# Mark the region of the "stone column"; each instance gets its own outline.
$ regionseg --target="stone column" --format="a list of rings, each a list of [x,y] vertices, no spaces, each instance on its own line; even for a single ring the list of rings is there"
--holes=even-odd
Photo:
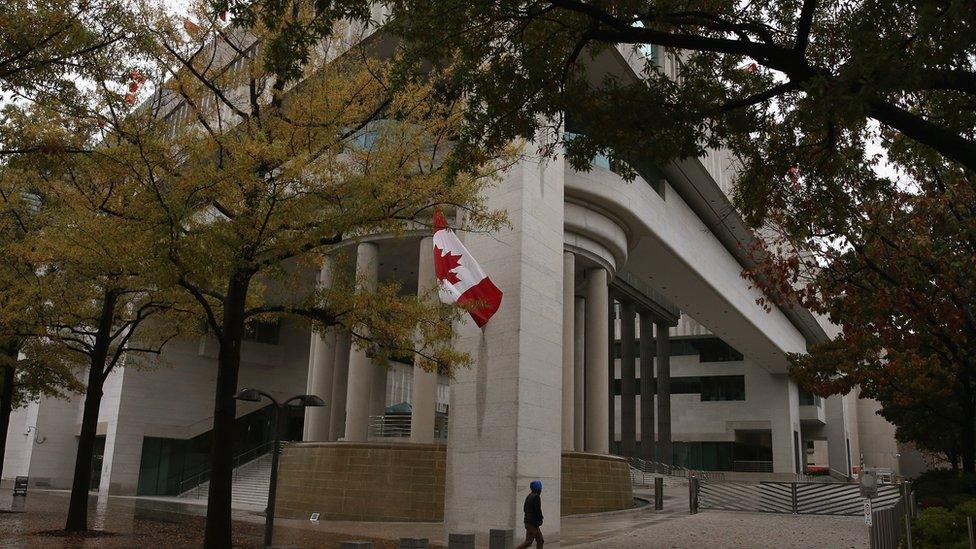
[[[433,443],[434,437],[437,390],[437,372],[423,370],[421,359],[418,355],[415,359],[413,374],[411,400],[412,407],[411,420],[411,442],[422,443]],[[433,264],[433,237],[423,237],[420,242],[420,247],[418,269],[418,295],[428,295],[428,299],[437,299],[432,291],[436,286],[436,281]]]
[[[327,405],[331,405],[333,410],[330,420],[330,440],[338,440],[345,437],[345,426],[347,391],[347,380],[348,376],[351,341],[349,331],[342,329],[336,329],[336,342],[334,352],[334,359],[332,396],[331,400]]]
[[[608,393],[607,403],[608,413],[608,453],[613,453],[614,445],[616,438],[616,420],[615,416],[616,408],[616,371],[617,367],[616,363],[615,344],[617,340],[616,325],[616,318],[617,314],[615,298],[608,292],[608,341],[605,351],[608,367],[607,373]]]
[[[832,395],[824,400],[826,423],[825,429],[827,441],[828,465],[832,471],[848,477],[852,474],[847,453],[847,441],[850,437],[847,427],[847,412],[843,395]]]
[[[574,369],[575,373],[574,390],[575,395],[574,402],[574,442],[573,449],[581,452],[584,448],[584,435],[585,417],[584,413],[585,389],[585,378],[584,369],[585,359],[584,355],[585,309],[585,300],[579,296],[575,301],[574,340]]]
[[[803,471],[797,465],[802,463],[799,433],[801,429],[799,417],[799,393],[796,383],[785,374],[775,374],[770,376],[772,380],[773,394],[769,395],[765,404],[770,411],[771,437],[773,460],[773,473],[799,473]]]
[[[364,350],[353,344],[350,354],[347,385],[345,441],[366,441],[370,408],[370,394],[373,378],[378,369]],[[366,290],[376,290],[378,282],[378,246],[370,241],[358,244],[357,251],[356,268],[358,283]]]
[[[585,434],[584,443],[585,451],[604,454],[609,454],[609,407],[608,403],[610,392],[608,385],[609,357],[608,349],[610,345],[608,338],[609,309],[608,272],[602,268],[589,271],[586,281],[585,332],[584,352],[585,356]]]
[[[621,452],[623,456],[631,457],[636,455],[636,367],[635,344],[635,323],[636,311],[633,303],[625,301],[621,303],[620,335],[621,351],[621,404],[620,408],[621,420]]]
[[[387,385],[389,374],[387,368],[374,363],[372,366],[373,371],[370,382],[370,396],[369,415],[373,417],[381,416],[385,415],[387,391]]]
[[[670,350],[669,327],[666,323],[658,322],[656,326],[657,330],[656,338],[657,342],[656,359],[657,363],[657,375],[656,379],[658,403],[658,436],[659,462],[672,465],[670,381]]]
[[[656,460],[655,453],[655,424],[654,401],[654,368],[653,364],[654,344],[653,334],[654,320],[648,312],[641,312],[639,330],[640,354],[640,411],[641,457],[647,460]]]
[[[563,294],[562,307],[563,311],[562,344],[562,450],[574,450],[574,422],[575,414],[574,410],[575,392],[574,388],[575,380],[575,331],[574,327],[575,313],[575,255],[571,252],[563,252]]]
[[[331,416],[334,406],[332,390],[334,378],[335,330],[330,328],[326,332],[324,336],[312,329],[311,336],[308,377],[306,393],[318,396],[327,402],[325,406],[305,408],[305,416],[303,441],[330,441]],[[330,260],[327,256],[323,262],[318,281],[320,287],[327,288],[332,285],[332,269]]]
[[[496,187],[486,194],[486,207],[507,210],[511,225],[492,234],[461,233],[464,243],[504,295],[499,310],[481,330],[467,317],[459,326],[456,347],[470,354],[473,365],[459,370],[451,386],[449,432],[447,450],[444,526],[447,532],[472,532],[484,537],[491,528],[522,530],[524,502],[531,480],[540,479],[544,485],[545,531],[547,541],[558,547],[560,535],[562,362],[561,351],[562,321],[562,287],[557,282],[562,274],[564,215],[563,179],[566,167],[562,159],[535,162],[530,159],[511,167]]]

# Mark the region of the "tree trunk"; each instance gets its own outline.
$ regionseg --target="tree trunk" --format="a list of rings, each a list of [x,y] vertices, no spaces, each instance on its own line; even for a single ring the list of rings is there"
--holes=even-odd
[[[5,448],[7,439],[10,416],[12,409],[14,391],[15,375],[14,361],[4,368],[3,385],[0,395],[0,479],[2,479],[5,454]],[[12,359],[16,361],[16,355]]]
[[[93,365],[90,369],[86,393],[80,438],[79,438],[71,493],[65,531],[80,532],[87,531],[87,515],[89,494],[91,483],[92,463],[97,424],[103,389],[104,378],[101,367],[97,368]]]
[[[961,444],[961,451],[962,469],[964,473],[972,473],[976,472],[976,429],[976,406],[974,406],[971,399],[967,399],[968,401],[962,405],[962,430],[960,438]]]
[[[103,298],[102,308],[92,353],[80,435],[65,530],[71,532],[80,532],[87,531],[87,519],[88,501],[91,482],[91,471],[98,416],[103,392],[103,386],[106,375],[105,367],[111,341],[111,332],[114,322],[115,308],[118,296],[107,290]]]
[[[244,331],[246,297],[250,278],[248,274],[235,273],[230,282],[223,306],[224,314],[220,339],[212,437],[211,468],[204,546],[209,549],[230,549],[232,536],[231,501],[234,448],[234,422],[236,418],[236,402],[233,397],[237,391],[241,344]]]

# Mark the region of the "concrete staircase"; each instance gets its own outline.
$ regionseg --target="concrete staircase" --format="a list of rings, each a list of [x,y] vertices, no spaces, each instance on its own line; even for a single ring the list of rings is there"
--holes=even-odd
[[[259,457],[234,469],[234,478],[232,486],[232,507],[237,508],[256,510],[261,510],[265,509],[270,486],[271,453]],[[206,499],[209,489],[209,481],[208,481],[184,493],[179,497],[191,499]]]

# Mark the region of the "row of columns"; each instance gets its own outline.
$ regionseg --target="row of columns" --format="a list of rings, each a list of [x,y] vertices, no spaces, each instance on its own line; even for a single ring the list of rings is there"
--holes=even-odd
[[[670,348],[669,327],[666,322],[658,321],[647,311],[638,311],[633,301],[621,300],[620,305],[620,350],[621,394],[620,418],[621,432],[621,454],[625,456],[637,456],[636,419],[639,413],[641,420],[641,457],[670,464],[672,459],[670,388]],[[655,445],[655,416],[653,384],[656,378],[657,400],[657,439]],[[640,385],[640,404],[638,410],[637,401],[638,378]],[[639,348],[639,370],[635,351]],[[637,324],[639,317],[639,330]]]
[[[366,349],[353,344],[349,331],[333,327],[323,333],[312,332],[307,392],[328,399],[325,407],[307,408],[303,437],[307,441],[364,441],[368,439],[369,417],[385,415],[387,374],[386,369],[374,363]],[[418,358],[414,364],[412,397],[411,442],[433,443],[436,409],[437,372],[427,372]],[[379,268],[379,249],[375,242],[362,242],[356,248],[356,279],[360,289],[374,291],[378,288]],[[436,285],[433,269],[433,244],[431,236],[420,239],[420,256],[418,266],[418,294],[423,295]],[[334,275],[331,260],[326,257],[319,278],[319,286],[328,287],[332,284]]]
[[[607,269],[595,268],[585,272],[584,296],[576,297],[576,255],[565,251],[563,264],[562,427],[563,449],[608,454],[614,437],[613,360],[614,316]],[[373,363],[366,350],[352,344],[348,331],[331,328],[323,334],[313,333],[311,342],[308,387],[309,394],[332,396],[325,407],[306,409],[305,440],[333,440],[362,441],[368,439],[369,417],[385,414],[386,371]],[[621,442],[623,455],[636,455],[636,392],[635,321],[638,315],[634,303],[624,301],[621,305]],[[642,311],[640,315],[641,425],[653,428],[642,428],[641,439],[644,457],[653,458],[655,413],[651,383],[654,378],[652,353],[654,317]],[[425,370],[419,358],[414,366],[411,429],[411,442],[433,443],[436,402],[437,373]],[[658,405],[657,418],[658,443],[663,461],[670,461],[670,385],[668,328],[660,322],[657,332]],[[357,282],[364,290],[375,290],[378,284],[378,246],[371,241],[357,245],[356,264]],[[421,238],[418,268],[418,294],[429,296],[434,285],[432,238]],[[327,259],[319,278],[319,285],[330,286],[334,275]]]
[[[614,400],[613,396],[614,368],[614,302],[611,297],[608,270],[598,267],[585,271],[584,296],[576,297],[576,255],[566,250],[563,263],[562,428],[562,449],[609,454],[614,436]],[[668,324],[658,321],[647,311],[637,311],[634,302],[622,301],[621,308],[621,454],[636,456],[636,394],[635,319],[640,316],[641,440],[644,458],[654,459],[655,440],[654,433],[655,416],[652,383],[654,379],[654,359],[651,350],[656,344],[658,409],[657,413],[659,461],[671,463],[670,362],[670,346]],[[653,327],[657,324],[657,338]]]

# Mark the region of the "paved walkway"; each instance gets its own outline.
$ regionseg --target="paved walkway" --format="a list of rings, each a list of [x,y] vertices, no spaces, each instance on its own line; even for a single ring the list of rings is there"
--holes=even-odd
[[[695,515],[688,515],[687,487],[670,485],[666,489],[665,510],[655,512],[651,506],[621,512],[563,518],[560,547],[589,548],[803,548],[867,548],[867,532],[859,518],[803,516],[705,511]],[[205,507],[163,499],[116,497],[91,499],[90,521],[93,528],[105,530],[113,535],[90,538],[54,536],[48,533],[62,528],[68,501],[67,492],[32,490],[27,499],[16,499],[18,513],[0,513],[0,548],[73,547],[195,547],[201,546]],[[427,537],[434,547],[446,545],[442,523],[372,523],[337,521],[314,523],[305,520],[277,519],[274,542],[281,546],[312,548],[335,548],[339,541],[350,539],[372,539],[378,549],[395,549],[398,537]],[[234,544],[238,547],[261,547],[264,518],[255,512],[236,510],[234,514]],[[10,509],[13,502],[8,489],[0,492],[0,509]],[[638,490],[638,495],[651,500],[650,491]]]

